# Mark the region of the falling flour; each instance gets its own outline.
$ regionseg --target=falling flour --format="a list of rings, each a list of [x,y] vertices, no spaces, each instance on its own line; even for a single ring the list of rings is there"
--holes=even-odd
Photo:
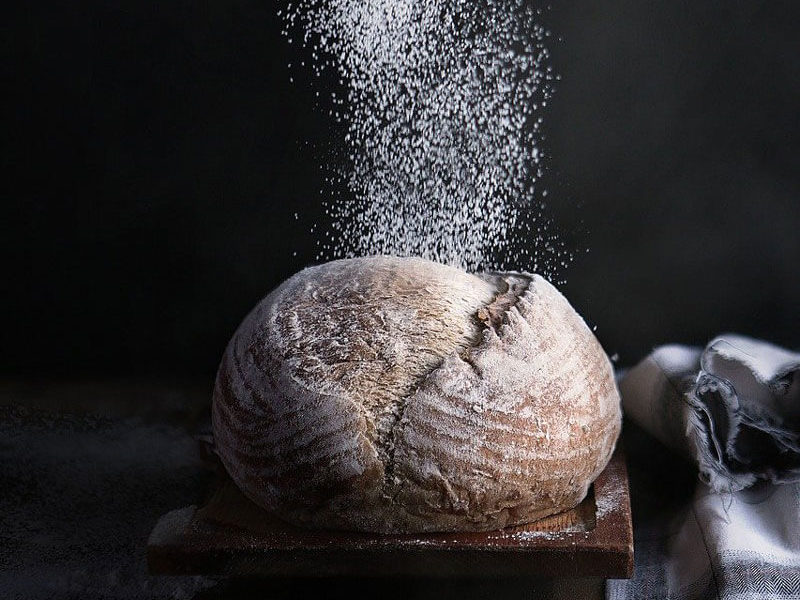
[[[348,195],[325,205],[331,223],[320,244],[318,259],[380,254],[415,255],[475,271],[489,267],[536,270],[551,277],[572,259],[543,216],[545,192],[536,188],[543,173],[541,143],[542,112],[552,94],[555,76],[546,44],[551,33],[537,23],[542,11],[521,0],[299,0],[280,10],[289,42],[298,38],[311,51],[312,67],[317,75],[333,67],[345,94],[332,93],[333,115],[343,126],[346,163],[329,182],[332,190],[344,183]]]

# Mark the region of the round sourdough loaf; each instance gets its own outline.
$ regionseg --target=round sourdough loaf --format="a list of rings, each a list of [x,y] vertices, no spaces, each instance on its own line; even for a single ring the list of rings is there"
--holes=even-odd
[[[213,399],[213,428],[219,455],[232,478],[250,499],[289,522],[303,526],[385,532],[466,531],[491,530],[524,523],[576,506],[609,459],[620,430],[620,403],[610,362],[591,331],[562,295],[541,276],[518,273],[472,273],[417,258],[375,257],[340,260],[309,268],[288,279],[255,307],[231,339],[219,368]]]

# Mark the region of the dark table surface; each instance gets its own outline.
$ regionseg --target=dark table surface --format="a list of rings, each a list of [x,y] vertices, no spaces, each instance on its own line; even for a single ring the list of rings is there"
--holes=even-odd
[[[212,463],[204,459],[200,438],[208,432],[211,383],[119,380],[72,382],[0,382],[0,597],[9,599],[116,598],[292,598],[307,596],[337,598],[379,597],[384,598],[515,598],[548,597],[577,599],[602,596],[604,583],[596,578],[566,581],[517,578],[306,578],[238,579],[198,577],[151,576],[146,569],[146,542],[159,516],[178,507],[205,502],[215,483]]]

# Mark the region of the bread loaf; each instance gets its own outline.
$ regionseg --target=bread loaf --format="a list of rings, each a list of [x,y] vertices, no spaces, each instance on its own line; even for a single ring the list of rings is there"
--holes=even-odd
[[[215,440],[221,460],[237,485],[255,502],[290,522],[301,526],[383,532],[481,531],[525,523],[576,506],[609,459],[620,430],[620,403],[610,362],[591,331],[562,295],[541,276],[518,273],[469,274],[458,269],[415,258],[375,257],[341,260],[306,269],[284,282],[256,306],[236,331],[225,352],[217,375],[212,412]]]

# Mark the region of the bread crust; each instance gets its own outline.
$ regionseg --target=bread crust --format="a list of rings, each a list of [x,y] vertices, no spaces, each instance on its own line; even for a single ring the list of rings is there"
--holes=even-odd
[[[563,296],[542,277],[523,273],[474,274],[416,258],[374,257],[336,261],[304,270],[287,280],[257,305],[234,334],[220,364],[213,398],[212,419],[218,453],[232,478],[252,500],[293,524],[312,527],[384,532],[484,531],[525,523],[576,506],[609,459],[620,430],[620,403],[610,362],[591,331]]]

